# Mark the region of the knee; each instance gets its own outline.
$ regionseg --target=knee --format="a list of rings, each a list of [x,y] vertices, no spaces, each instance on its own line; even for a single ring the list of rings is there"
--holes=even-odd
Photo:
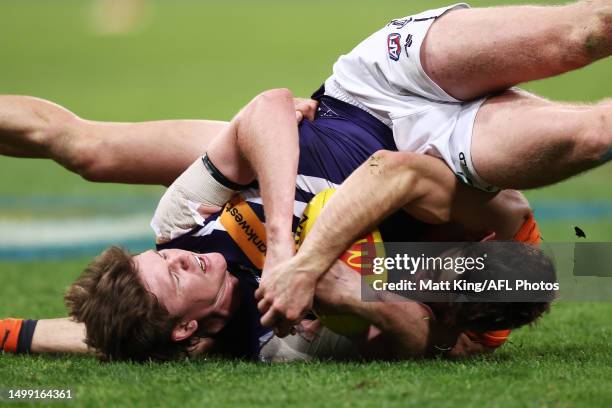
[[[410,161],[411,156],[417,154],[411,152],[399,151],[379,150],[370,156],[368,163],[371,172],[378,173],[383,173],[388,176],[409,174],[412,170],[410,166],[411,160]]]
[[[267,106],[275,105],[279,103],[292,103],[293,95],[289,89],[284,88],[275,89],[267,90],[261,93],[255,97],[247,107],[248,108],[252,108],[254,109]]]
[[[260,98],[267,99],[272,99],[276,100],[279,99],[284,100],[293,98],[293,94],[292,93],[289,89],[285,88],[279,88],[277,89],[273,89],[262,92],[259,96]]]
[[[273,112],[280,107],[291,105],[293,106],[293,95],[290,90],[283,88],[267,90],[259,94],[246,105],[233,120],[235,126],[239,129],[244,125],[249,125],[254,116],[259,112],[264,111],[269,109]]]
[[[590,111],[587,118],[585,118],[586,125],[576,138],[575,144],[575,148],[582,159],[592,162],[599,162],[604,159],[609,152],[612,145],[612,139],[610,131],[612,128],[612,102],[606,102],[594,106]]]
[[[577,67],[583,66],[609,55],[612,47],[612,5],[597,6],[593,1],[587,1],[576,4],[586,8],[587,16],[585,19],[576,19],[572,29],[568,31],[569,39],[569,45],[575,52],[568,52],[565,50],[567,58],[571,59],[571,63]]]

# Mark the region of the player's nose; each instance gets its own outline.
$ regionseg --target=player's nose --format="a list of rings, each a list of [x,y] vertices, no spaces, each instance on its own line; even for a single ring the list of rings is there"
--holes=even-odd
[[[183,252],[175,252],[167,256],[170,264],[173,268],[178,269],[185,271],[189,271],[194,268],[190,260],[189,253]]]

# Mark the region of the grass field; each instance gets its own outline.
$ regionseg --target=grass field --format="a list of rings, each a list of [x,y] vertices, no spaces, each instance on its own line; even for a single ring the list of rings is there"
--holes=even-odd
[[[229,3],[203,1],[153,2],[148,22],[141,31],[121,36],[98,36],[88,28],[88,1],[1,0],[0,5],[0,94],[29,94],[53,100],[89,119],[123,121],[181,118],[228,119],[255,94],[270,87],[290,87],[297,95],[309,95],[328,75],[335,58],[392,18],[445,4],[439,1],[327,1],[293,2],[240,0]],[[437,361],[400,363],[348,364],[325,363],[272,366],[240,362],[198,361],[159,365],[101,364],[91,358],[0,356],[0,388],[73,388],[76,396],[73,406],[176,406],[183,405],[222,406],[314,406],[544,406],[611,406],[612,350],[608,337],[612,334],[612,303],[561,303],[536,327],[516,331],[510,343],[492,357],[462,362]],[[88,183],[54,164],[37,160],[0,159],[0,316],[53,317],[65,315],[61,294],[88,261],[86,257],[41,259],[32,248],[22,247],[31,256],[29,262],[12,259],[9,251],[1,251],[22,221],[33,225],[56,219],[59,234],[71,220],[101,217],[105,220],[144,217],[154,206],[161,188]],[[575,241],[573,226],[581,226],[590,241],[612,241],[612,167],[607,167],[559,185],[528,193],[540,219],[546,241]],[[612,96],[611,59],[573,73],[525,86],[552,99],[588,102]],[[474,1],[472,5],[493,5],[492,1]]]

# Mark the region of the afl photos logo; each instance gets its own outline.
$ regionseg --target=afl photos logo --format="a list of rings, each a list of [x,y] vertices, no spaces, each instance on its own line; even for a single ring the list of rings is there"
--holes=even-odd
[[[398,61],[400,57],[402,48],[401,45],[401,35],[398,33],[392,33],[388,35],[387,43],[389,58],[394,61]]]

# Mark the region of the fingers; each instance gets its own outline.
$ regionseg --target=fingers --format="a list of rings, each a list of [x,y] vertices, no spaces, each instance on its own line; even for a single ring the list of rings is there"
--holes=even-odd
[[[272,327],[276,325],[277,323],[281,318],[281,316],[276,309],[272,307],[273,308],[269,308],[267,312],[262,316],[261,320],[261,324],[266,327]]]
[[[318,108],[319,102],[311,99],[307,99],[306,102],[308,108],[306,113],[304,113],[304,114],[308,120],[314,120]]]
[[[190,357],[194,357],[211,350],[214,345],[214,339],[210,338],[198,338],[194,344],[188,349],[188,353]]]
[[[257,307],[261,314],[265,314],[269,309],[272,303],[272,302],[264,298],[264,299],[259,300]]]
[[[295,332],[294,326],[301,320],[301,313],[290,309],[283,313],[283,308],[266,299],[261,299],[258,304],[258,308],[262,315],[261,324],[266,327],[275,327],[275,334],[280,337],[284,337]]]
[[[295,325],[292,323],[288,321],[284,321],[283,323],[277,324],[274,330],[275,335],[279,337],[285,337],[290,334],[295,334],[296,332]]]
[[[314,100],[310,99],[298,98],[294,98],[294,104],[296,111],[300,112],[301,116],[301,119],[298,118],[299,122],[305,118],[309,120],[314,120],[318,106],[318,102]]]
[[[218,212],[222,209],[221,207],[208,205],[200,204],[197,209],[197,212],[205,219],[209,217],[209,216]]]

